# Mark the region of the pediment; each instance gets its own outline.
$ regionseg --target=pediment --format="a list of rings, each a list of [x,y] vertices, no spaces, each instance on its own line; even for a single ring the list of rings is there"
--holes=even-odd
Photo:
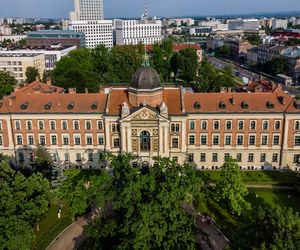
[[[168,120],[168,119],[162,116],[157,112],[156,112],[150,108],[146,106],[147,107],[142,107],[139,109],[133,112],[129,115],[120,120],[123,121],[140,120],[157,120]]]

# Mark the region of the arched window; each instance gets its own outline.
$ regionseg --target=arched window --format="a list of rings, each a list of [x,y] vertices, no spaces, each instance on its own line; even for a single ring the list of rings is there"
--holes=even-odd
[[[207,121],[202,121],[201,129],[204,130],[208,129],[207,128]]]
[[[142,131],[140,135],[140,147],[141,151],[150,151],[150,133],[147,131]]]
[[[255,130],[256,128],[256,121],[251,121],[250,128],[251,130]]]
[[[86,121],[86,130],[91,130],[91,122],[90,121]]]
[[[296,121],[295,124],[295,130],[299,130],[300,128],[300,121]]]
[[[195,128],[195,121],[190,121],[190,130],[194,130]]]
[[[67,130],[68,129],[67,122],[68,121],[63,121],[62,124],[62,128],[63,130]]]
[[[226,121],[226,128],[227,130],[231,130],[232,128],[232,122],[230,121]]]
[[[78,121],[74,121],[74,130],[79,130],[79,122]]]
[[[238,128],[239,130],[243,130],[244,128],[244,122],[243,121],[239,121],[238,124]]]
[[[39,121],[39,130],[43,130],[44,128],[44,122],[43,121]]]
[[[216,130],[220,129],[220,125],[219,121],[214,121],[214,129]]]
[[[50,128],[51,130],[55,130],[56,129],[56,125],[55,121],[51,121],[50,124]]]
[[[275,129],[278,130],[280,129],[280,121],[276,121],[275,124]]]

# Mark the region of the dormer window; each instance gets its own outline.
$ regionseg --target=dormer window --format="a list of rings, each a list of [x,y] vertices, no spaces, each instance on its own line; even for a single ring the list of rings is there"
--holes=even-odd
[[[75,103],[74,102],[70,102],[67,107],[69,111],[70,110],[73,110],[75,105]]]
[[[244,101],[241,103],[242,110],[243,109],[248,109],[249,107],[248,103]]]
[[[21,104],[21,108],[22,110],[26,110],[28,106],[28,102],[24,102],[26,103]]]
[[[98,102],[94,102],[91,106],[92,111],[93,110],[96,110],[98,107]]]
[[[266,104],[268,109],[274,109],[274,104],[272,102],[268,101],[267,100],[267,104]]]
[[[226,105],[222,100],[219,104],[220,109],[226,109]]]
[[[45,107],[45,110],[50,110],[52,105],[51,101],[50,103],[49,101],[46,105],[45,103],[44,109]]]
[[[194,104],[194,108],[197,109],[201,109],[201,105],[200,102],[195,102]]]

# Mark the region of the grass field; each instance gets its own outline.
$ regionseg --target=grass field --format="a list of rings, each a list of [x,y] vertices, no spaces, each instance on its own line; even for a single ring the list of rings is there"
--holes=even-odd
[[[243,181],[247,184],[268,185],[293,185],[298,183],[299,184],[300,183],[300,179],[298,175],[296,173],[292,172],[267,171],[243,171],[242,173],[243,177]],[[202,177],[205,182],[214,182],[220,179],[220,171],[199,171],[199,175]]]

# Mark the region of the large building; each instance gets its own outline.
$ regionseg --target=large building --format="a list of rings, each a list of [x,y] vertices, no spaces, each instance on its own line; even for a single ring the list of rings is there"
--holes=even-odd
[[[16,164],[29,163],[34,159],[35,150],[39,144],[47,147],[54,160],[66,166],[82,167],[86,168],[104,166],[103,153],[108,152],[116,154],[122,152],[131,153],[137,157],[133,164],[152,165],[154,156],[169,157],[180,163],[187,162],[201,169],[219,169],[226,157],[231,156],[237,160],[242,169],[255,169],[288,168],[294,170],[300,167],[300,102],[277,88],[265,93],[193,93],[182,87],[168,86],[161,85],[158,73],[146,63],[136,71],[129,86],[101,89],[99,93],[77,93],[73,88],[64,94],[52,85],[34,83],[15,92],[3,99],[0,106],[0,152],[12,157]]]
[[[272,25],[272,29],[287,29],[288,24],[288,20],[282,19],[273,19]]]
[[[133,44],[135,45],[141,43],[147,45],[157,43],[162,40],[162,33],[161,29],[162,25],[161,20],[115,20],[116,44],[119,45],[126,45]]]
[[[11,56],[17,56],[21,54],[25,55],[26,54],[34,55],[35,54],[43,54],[44,56],[44,60],[45,64],[44,66],[45,70],[53,70],[55,66],[56,63],[63,57],[67,55],[71,51],[76,49],[76,46],[68,46],[66,47],[58,45],[52,45],[50,46],[41,48],[33,47],[27,47],[26,49],[10,50],[0,50],[0,56],[9,54]]]
[[[228,20],[228,29],[231,30],[258,30],[259,28],[259,20],[255,19],[236,19],[232,20]]]
[[[34,67],[38,69],[40,76],[42,76],[45,70],[45,58],[44,54],[40,53],[17,53],[11,52],[13,53],[1,53],[0,56],[0,71],[2,71],[11,72],[19,83],[25,82],[26,78],[26,77],[25,73],[27,68],[30,67]]]
[[[85,21],[100,20],[104,19],[103,8],[103,0],[74,0],[74,5],[75,9],[72,13],[71,11],[69,17],[71,21]]]
[[[60,44],[63,46],[76,46],[77,48],[81,48],[86,46],[86,42],[85,35],[83,32],[78,32],[71,30],[42,30],[38,31],[28,32],[26,36],[27,45],[33,47],[37,47],[50,46],[54,44]]]

